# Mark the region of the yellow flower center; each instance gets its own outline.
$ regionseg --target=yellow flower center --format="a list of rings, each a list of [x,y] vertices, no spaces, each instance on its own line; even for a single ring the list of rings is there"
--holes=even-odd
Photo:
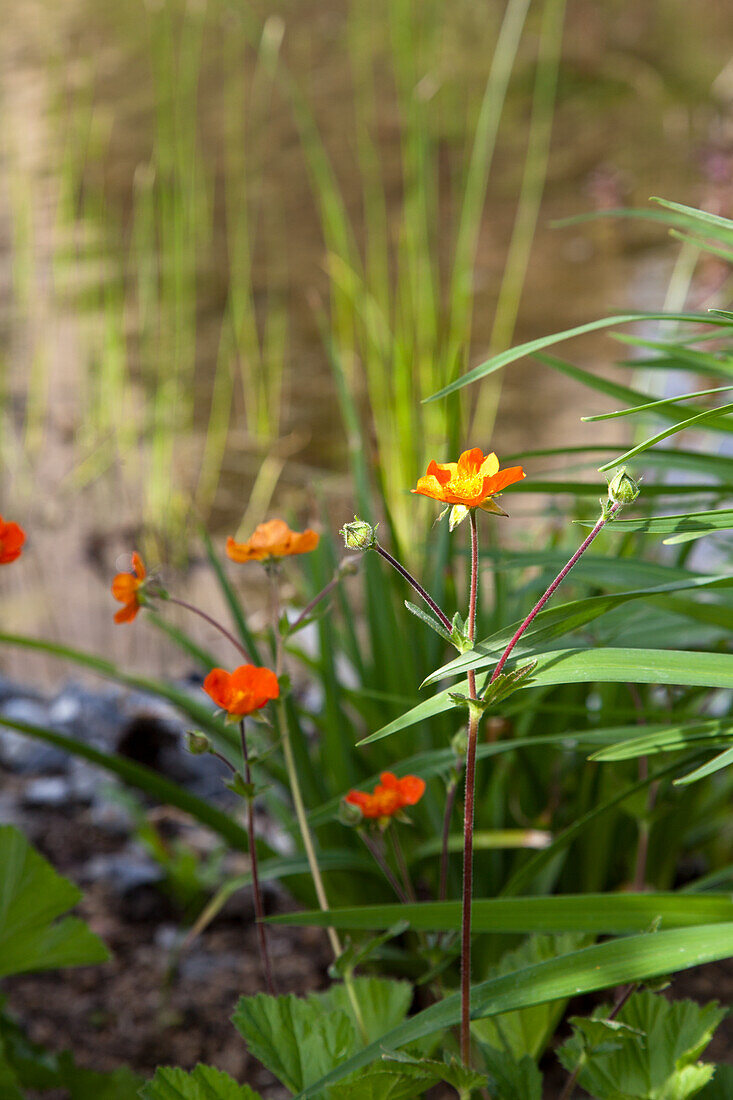
[[[474,498],[482,492],[484,479],[482,475],[477,473],[471,475],[463,474],[456,472],[451,479],[447,486],[451,493],[468,498]]]

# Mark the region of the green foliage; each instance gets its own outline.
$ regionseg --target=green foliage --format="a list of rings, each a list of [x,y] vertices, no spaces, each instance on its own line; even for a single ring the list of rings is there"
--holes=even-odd
[[[563,1015],[566,1000],[560,999],[526,1007],[513,1012],[500,1014],[474,1021],[471,1029],[474,1036],[485,1046],[503,1051],[518,1065],[526,1054],[535,1064],[544,1051]],[[545,961],[570,953],[582,944],[582,936],[567,934],[559,937],[537,936],[529,938],[518,948],[504,954],[498,964],[492,968],[488,976],[489,980],[511,974]]]
[[[99,1073],[77,1066],[71,1052],[66,1051],[56,1055],[29,1041],[24,1031],[0,1006],[0,1094],[4,1100],[24,1100],[26,1089],[43,1092],[53,1089],[62,1089],[68,1100],[137,1100],[142,1080],[124,1067],[108,1073]]]
[[[57,874],[49,864],[32,847],[19,830],[12,826],[0,826],[0,977],[32,971],[105,962],[109,954],[100,939],[91,932],[83,921],[72,917],[59,918],[80,901],[81,893],[71,882]]]
[[[533,1058],[526,1054],[519,1058],[504,1050],[498,1050],[481,1043],[481,1049],[489,1076],[489,1086],[493,1100],[516,1100],[520,1097],[524,1100],[542,1100],[542,1076]]]
[[[152,1081],[148,1082],[140,1091],[139,1095],[145,1100],[261,1100],[260,1095],[247,1085],[239,1085],[227,1074],[215,1068],[199,1064],[189,1073],[177,1068],[167,1067],[159,1067]]]
[[[703,1089],[698,1095],[698,1100],[727,1100],[733,1093],[733,1066],[729,1065],[718,1065],[714,1067],[714,1074],[712,1079]]]
[[[358,978],[352,986],[360,1007],[361,1023],[355,1016],[353,1003],[345,985],[334,983],[326,993],[312,994],[304,1000],[291,996],[273,998],[263,995],[241,998],[231,1019],[245,1039],[251,1052],[292,1092],[298,1092],[316,1082],[368,1043],[377,1043],[382,1035],[398,1026],[405,1019],[412,997],[412,989],[409,983],[372,978]]]
[[[726,1012],[714,1003],[701,1007],[690,1001],[670,1002],[663,996],[645,991],[633,995],[612,1021],[607,1019],[609,1008],[599,1008],[591,1019],[573,1018],[574,1035],[559,1051],[560,1060],[567,1069],[574,1070],[580,1065],[579,1082],[596,1100],[684,1100],[697,1094],[712,1079],[715,1067],[697,1061]]]

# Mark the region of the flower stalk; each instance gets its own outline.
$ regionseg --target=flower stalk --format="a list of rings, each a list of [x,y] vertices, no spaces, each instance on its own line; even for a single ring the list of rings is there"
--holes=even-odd
[[[251,792],[247,799],[247,823],[256,923],[262,959],[262,964],[265,976],[268,992],[272,996],[276,996],[276,991],[268,948],[266,931],[264,922],[265,914],[258,872],[258,859],[256,849],[255,837],[253,796]],[[252,781],[244,719],[240,721],[240,734],[243,763],[243,776],[248,789],[252,787]]]
[[[290,738],[289,726],[282,696],[280,696],[277,705],[280,720],[283,754],[296,816],[319,907],[324,912],[330,909],[307,817]],[[276,660],[276,676],[280,679],[283,669],[283,639],[279,628],[280,616],[280,601],[277,570],[269,567],[268,572],[270,580],[272,597],[272,615],[275,634]],[[351,977],[347,972],[344,976],[344,984],[363,1040],[367,1042],[367,1034],[361,1010]],[[326,930],[335,960],[342,954],[342,944],[334,927],[328,926]]]
[[[476,750],[480,710],[469,703],[469,714],[465,777],[463,883],[461,933],[461,1028],[460,1037],[462,1062],[468,1067],[470,1061],[470,992],[471,970],[471,907],[473,887],[473,846]],[[479,557],[478,532],[476,512],[473,507],[470,512],[471,534],[471,583],[467,635],[470,643],[475,642],[475,631],[478,587]],[[477,701],[475,672],[472,668],[468,674],[469,701]]]
[[[490,683],[495,683],[512,651],[526,630],[551,597],[557,588],[608,522],[620,509],[624,503],[620,501],[616,501],[603,508],[601,516],[595,526],[575,553],[548,587],[543,595],[533,608],[512,637],[493,672]],[[471,674],[469,672],[469,684]]]

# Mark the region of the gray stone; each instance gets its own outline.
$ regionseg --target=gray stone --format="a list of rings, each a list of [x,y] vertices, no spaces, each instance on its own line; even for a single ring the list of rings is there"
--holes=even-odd
[[[49,776],[31,780],[26,786],[22,796],[23,803],[28,807],[41,808],[59,807],[68,804],[73,801],[71,784],[68,778],[63,776]]]

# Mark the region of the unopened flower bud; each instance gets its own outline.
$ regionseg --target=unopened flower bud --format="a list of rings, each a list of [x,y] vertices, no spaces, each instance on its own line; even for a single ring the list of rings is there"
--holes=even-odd
[[[376,539],[376,528],[355,516],[354,521],[344,525],[340,532],[343,537],[346,548],[354,550],[367,550],[374,546]]]
[[[615,504],[621,504],[625,505],[633,503],[639,495],[640,490],[638,485],[626,472],[626,468],[621,468],[608,485],[608,496],[610,501]]]
[[[211,748],[211,743],[208,737],[202,733],[194,731],[188,731],[186,737],[186,746],[188,751],[194,755],[201,755],[209,752]]]
[[[363,814],[361,809],[358,805],[348,802],[343,798],[339,805],[338,817],[340,822],[344,825],[350,827],[355,827],[361,824],[363,820]]]

